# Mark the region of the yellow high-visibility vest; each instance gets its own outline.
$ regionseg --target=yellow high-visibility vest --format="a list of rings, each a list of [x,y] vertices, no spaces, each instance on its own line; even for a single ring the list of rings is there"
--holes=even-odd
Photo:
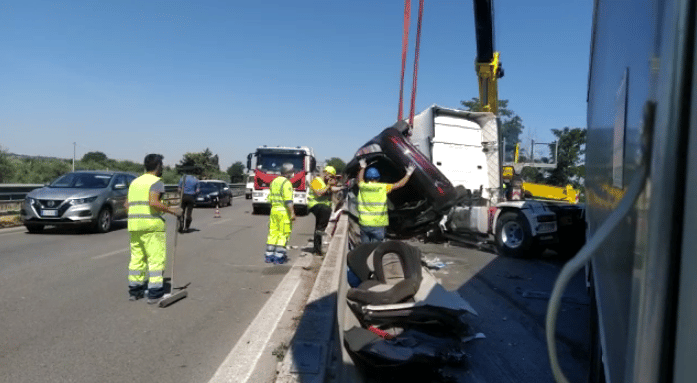
[[[150,187],[161,179],[159,177],[146,173],[134,180],[131,184],[128,191],[128,231],[166,231],[165,221],[162,213],[151,208],[149,203]]]
[[[286,210],[285,205],[288,203],[292,203],[293,199],[293,189],[291,184],[289,180],[285,177],[279,176],[274,179],[271,183],[269,188],[270,188],[268,200],[271,204],[271,210]]]
[[[316,177],[312,182],[309,189],[308,198],[308,208],[311,208],[317,204],[324,204],[331,207],[331,193],[326,193],[321,196],[317,196],[315,193],[315,188],[319,189],[323,189],[328,188],[324,181],[321,177]]]
[[[359,192],[357,200],[357,207],[359,215],[359,223],[362,226],[377,227],[384,227],[389,225],[387,202],[387,192],[389,184],[373,182],[364,182],[359,184]]]

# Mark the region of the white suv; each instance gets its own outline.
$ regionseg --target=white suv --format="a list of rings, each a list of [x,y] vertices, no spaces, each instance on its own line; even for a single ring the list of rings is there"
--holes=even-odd
[[[50,184],[42,188],[36,189],[27,194],[21,212],[21,218],[25,226],[30,233],[40,233],[46,225],[91,225],[95,231],[104,233],[110,230],[113,220],[127,218],[127,213],[124,204],[127,198],[129,184],[138,176],[126,172],[108,171],[77,171],[63,175]]]

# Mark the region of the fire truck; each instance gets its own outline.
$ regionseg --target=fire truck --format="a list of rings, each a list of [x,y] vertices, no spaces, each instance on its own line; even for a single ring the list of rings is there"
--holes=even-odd
[[[304,146],[289,147],[281,146],[270,147],[265,145],[257,148],[255,152],[248,154],[247,159],[247,167],[254,178],[252,193],[252,205],[254,214],[269,210],[270,206],[268,199],[270,183],[280,174],[281,168],[284,163],[292,163],[296,173],[290,180],[293,186],[294,192],[293,200],[296,211],[300,214],[307,214],[307,194],[310,183],[316,174],[316,159],[312,148]]]

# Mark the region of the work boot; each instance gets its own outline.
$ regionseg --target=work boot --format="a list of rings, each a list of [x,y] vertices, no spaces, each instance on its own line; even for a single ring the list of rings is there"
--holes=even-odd
[[[273,263],[277,265],[281,265],[287,262],[287,257],[285,256],[281,257],[275,257],[273,261]]]
[[[316,231],[314,235],[313,244],[313,253],[317,255],[323,255],[322,252],[322,236],[321,232]]]
[[[147,303],[148,304],[156,304],[162,299],[160,298],[148,298]]]
[[[265,259],[265,263],[273,263],[274,259],[275,245],[267,244],[265,248],[265,253],[264,251]]]
[[[135,301],[139,299],[143,298],[144,294],[144,293],[141,292],[134,295],[130,295],[129,297],[129,301]]]

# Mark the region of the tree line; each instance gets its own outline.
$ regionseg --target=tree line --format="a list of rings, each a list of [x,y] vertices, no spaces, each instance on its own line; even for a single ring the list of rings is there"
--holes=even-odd
[[[46,184],[71,171],[73,166],[72,159],[65,159],[49,157],[36,157],[13,155],[0,147],[0,183],[39,184]],[[247,170],[241,161],[234,162],[225,172],[220,168],[218,155],[207,148],[201,152],[186,152],[178,163],[173,166],[165,166],[162,177],[164,184],[176,184],[183,174],[195,175],[198,179],[214,179],[228,181],[232,183],[244,183]],[[75,170],[109,170],[130,172],[138,175],[144,171],[143,164],[128,160],[120,160],[110,159],[105,153],[98,151],[87,152],[81,159],[75,161]],[[333,165],[339,173],[343,171],[345,164],[343,160],[334,157],[327,161],[327,165]]]
[[[12,155],[0,147],[0,183],[39,184],[46,184],[73,170],[73,159],[66,159],[49,157]],[[202,179],[216,179],[228,181],[235,183],[244,181],[244,165],[238,161],[231,166],[225,171],[221,170],[218,161],[218,156],[207,149],[202,152],[185,153],[179,163],[174,166],[165,166],[162,177],[164,184],[176,184],[183,174],[192,174]],[[143,164],[128,160],[120,160],[112,159],[102,152],[93,151],[87,153],[80,159],[75,161],[75,170],[109,170],[130,172],[136,174],[144,173]]]

